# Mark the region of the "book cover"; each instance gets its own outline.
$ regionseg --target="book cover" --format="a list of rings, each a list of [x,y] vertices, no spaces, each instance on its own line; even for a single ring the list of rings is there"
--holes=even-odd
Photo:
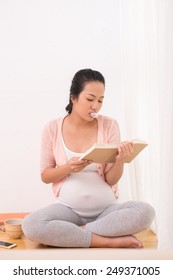
[[[114,144],[98,144],[96,143],[80,157],[80,161],[82,159],[92,160],[95,163],[111,163],[115,162],[116,158],[116,157],[118,154],[118,150],[116,145]],[[145,148],[148,144],[144,141],[135,139],[133,140],[132,140],[134,147],[134,151],[132,155],[125,158],[125,163],[129,163]]]

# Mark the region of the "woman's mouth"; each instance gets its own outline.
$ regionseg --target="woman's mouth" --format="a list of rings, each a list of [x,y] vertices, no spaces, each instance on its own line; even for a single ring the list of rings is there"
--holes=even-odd
[[[93,118],[97,118],[98,117],[98,113],[94,112],[89,114],[91,115],[90,116]]]

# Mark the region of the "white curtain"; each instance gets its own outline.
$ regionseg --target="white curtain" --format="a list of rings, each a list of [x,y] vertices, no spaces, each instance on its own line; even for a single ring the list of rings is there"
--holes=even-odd
[[[134,138],[134,135],[148,142],[148,147],[133,163],[127,167],[127,179],[130,190],[130,197],[134,199],[140,199],[148,202],[152,204],[156,211],[156,219],[152,225],[158,236],[158,245],[160,249],[173,249],[173,157],[172,153],[173,139],[173,0],[119,0],[120,14],[121,38],[121,82],[122,86],[121,91],[125,108],[124,113],[124,122],[126,134],[130,139]]]

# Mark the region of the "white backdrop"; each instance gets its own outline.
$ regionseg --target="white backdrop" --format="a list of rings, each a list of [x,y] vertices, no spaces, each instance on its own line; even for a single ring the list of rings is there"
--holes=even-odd
[[[74,0],[44,0],[40,1],[36,0],[29,1],[17,0],[0,0],[0,131],[1,135],[0,140],[0,212],[30,211],[51,203],[54,199],[50,185],[45,185],[41,182],[39,174],[39,160],[40,136],[43,125],[48,121],[65,113],[65,109],[69,96],[69,89],[73,75],[80,69],[89,67],[101,71],[106,78],[106,99],[102,112],[121,120],[120,71],[119,67],[120,61],[120,47],[119,40],[120,36],[119,19],[119,1],[93,0],[86,1]]]
[[[148,148],[130,165],[125,167],[124,175],[120,182],[120,201],[131,199],[140,199],[150,203],[156,208],[156,217],[153,226],[159,236],[159,248],[173,249],[173,206],[172,202],[173,192],[173,158],[170,153],[173,141],[173,78],[173,0],[41,0],[0,0],[0,137],[0,212],[13,212],[32,211],[38,208],[54,202],[51,185],[45,185],[40,181],[39,166],[40,136],[43,125],[48,121],[65,113],[64,109],[68,101],[70,84],[74,73],[80,69],[89,67],[101,71],[106,78],[106,88],[105,99],[101,113],[111,116],[119,122],[121,129],[122,139],[141,138],[149,142]]]

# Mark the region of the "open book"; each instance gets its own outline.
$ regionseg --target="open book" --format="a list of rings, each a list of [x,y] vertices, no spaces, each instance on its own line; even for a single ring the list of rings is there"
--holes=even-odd
[[[79,160],[84,159],[91,160],[95,163],[110,163],[115,162],[118,152],[117,145],[113,144],[98,144],[96,143],[80,157]],[[144,148],[148,145],[145,141],[135,139],[131,141],[133,143],[134,147],[134,151],[132,155],[126,158],[125,159],[125,163],[130,163]]]

